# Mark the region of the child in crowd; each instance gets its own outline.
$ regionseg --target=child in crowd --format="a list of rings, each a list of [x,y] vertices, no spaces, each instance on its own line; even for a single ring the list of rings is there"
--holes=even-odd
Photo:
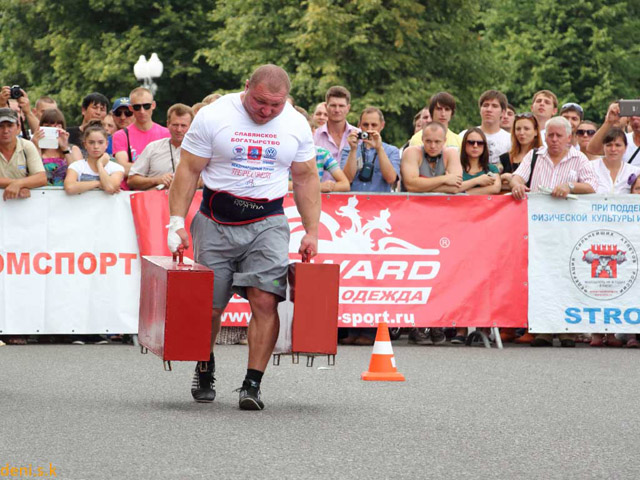
[[[108,135],[100,121],[91,121],[84,130],[83,143],[87,153],[87,159],[75,162],[70,165],[64,183],[65,191],[69,194],[79,194],[97,188],[102,189],[105,193],[114,194],[120,192],[120,184],[124,176],[124,168],[111,159],[106,153],[108,141]]]

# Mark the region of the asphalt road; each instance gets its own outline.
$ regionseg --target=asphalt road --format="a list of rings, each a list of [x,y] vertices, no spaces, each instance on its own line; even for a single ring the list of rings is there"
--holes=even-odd
[[[340,347],[335,367],[326,368],[326,361],[318,359],[312,368],[292,364],[287,357],[279,367],[270,367],[263,382],[264,412],[239,411],[235,389],[240,386],[245,370],[246,346],[217,346],[218,399],[212,404],[195,404],[189,395],[193,364],[175,363],[173,372],[163,372],[161,360],[131,347],[116,345],[94,346],[49,345],[9,346],[0,348],[0,467],[44,466],[47,473],[52,462],[60,479],[171,479],[254,478],[258,479],[357,478],[536,478],[638,478],[640,467],[638,454],[639,408],[637,397],[639,351],[620,349],[536,349],[510,346],[501,351],[474,347],[409,347],[404,339],[393,343],[398,367],[408,380],[402,383],[372,383],[359,380],[368,365],[371,347]]]

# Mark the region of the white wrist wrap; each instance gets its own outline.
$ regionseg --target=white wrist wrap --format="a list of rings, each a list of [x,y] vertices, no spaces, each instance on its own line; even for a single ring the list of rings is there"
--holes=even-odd
[[[176,232],[180,229],[185,229],[184,221],[184,217],[176,216],[171,216],[169,225],[167,226],[169,230],[167,238],[167,244],[169,249],[172,253],[177,251],[178,247],[182,244],[182,240]]]

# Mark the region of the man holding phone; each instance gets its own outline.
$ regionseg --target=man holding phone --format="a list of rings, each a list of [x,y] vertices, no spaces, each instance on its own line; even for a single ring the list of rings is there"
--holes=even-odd
[[[594,155],[604,155],[604,150],[603,141],[610,129],[620,124],[621,118],[620,104],[615,102],[610,105],[603,124],[597,131],[587,146],[587,153]],[[632,133],[627,133],[627,148],[623,157],[622,162],[640,166],[640,116],[630,116],[629,123],[632,129]]]

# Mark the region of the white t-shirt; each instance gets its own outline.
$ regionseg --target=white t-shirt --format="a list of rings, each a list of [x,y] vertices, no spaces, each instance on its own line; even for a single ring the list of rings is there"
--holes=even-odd
[[[271,200],[282,197],[287,193],[289,170],[292,162],[315,161],[316,151],[310,128],[305,118],[287,103],[281,114],[264,125],[259,125],[252,121],[241,102],[241,93],[234,93],[222,97],[199,111],[183,140],[182,149],[200,157],[211,159],[201,174],[204,183],[210,190],[222,190],[238,196]]]
[[[622,161],[626,163],[631,159],[638,147],[633,140],[633,132],[629,132],[631,133],[626,133],[627,141],[627,148],[624,155]],[[640,165],[640,150],[632,161],[631,165]]]
[[[491,134],[484,132],[487,139],[489,152],[489,162],[495,164],[500,164],[499,156],[511,150],[511,134],[501,129],[497,133]],[[463,130],[459,135],[462,140],[467,130]],[[461,148],[465,148],[463,144]]]
[[[634,166],[623,162],[622,167],[619,171],[615,180],[616,182],[612,181],[610,173],[605,164],[602,158],[593,161],[593,165],[598,177],[598,187],[595,193],[604,194],[629,194],[632,185],[628,183],[629,178],[633,173],[637,176],[640,175],[640,167]]]
[[[78,176],[78,181],[99,181],[99,173],[91,168],[86,160],[82,159],[71,163],[68,168],[74,170]],[[116,172],[120,172],[124,173],[124,167],[114,161],[109,161],[105,167],[105,171],[110,175]]]

